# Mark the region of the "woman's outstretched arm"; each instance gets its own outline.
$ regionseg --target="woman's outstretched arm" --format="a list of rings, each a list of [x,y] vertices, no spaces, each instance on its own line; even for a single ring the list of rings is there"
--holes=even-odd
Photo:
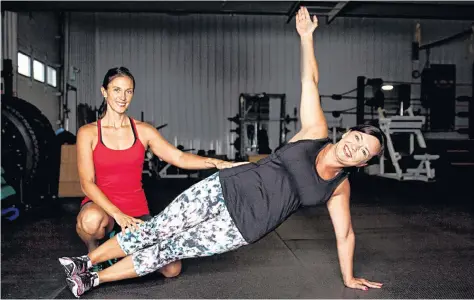
[[[318,65],[315,57],[314,48],[313,32],[318,27],[318,21],[315,15],[311,18],[306,8],[302,7],[298,12],[296,18],[296,27],[297,31],[300,36],[301,60],[301,90],[300,111],[301,129],[291,141],[296,141],[300,139],[317,138],[324,138],[328,136],[327,122],[322,109],[318,87],[319,77]]]

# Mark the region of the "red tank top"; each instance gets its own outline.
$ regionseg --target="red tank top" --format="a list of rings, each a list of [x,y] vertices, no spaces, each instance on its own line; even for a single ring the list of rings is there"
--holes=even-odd
[[[101,129],[101,120],[97,120],[98,134],[98,140],[97,145],[93,151],[93,161],[95,169],[96,184],[112,203],[118,207],[123,213],[135,217],[149,214],[149,209],[145,194],[142,185],[142,174],[145,155],[145,148],[139,139],[134,120],[129,117],[134,137],[134,143],[130,148],[122,150],[115,150],[107,148],[102,140]],[[81,204],[91,201],[87,196]]]

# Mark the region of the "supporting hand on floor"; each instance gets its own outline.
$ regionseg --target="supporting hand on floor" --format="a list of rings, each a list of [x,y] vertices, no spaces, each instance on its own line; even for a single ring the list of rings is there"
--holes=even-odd
[[[368,290],[369,286],[371,288],[381,288],[383,284],[382,283],[372,282],[362,278],[353,278],[349,280],[347,280],[343,283],[348,287],[351,288],[364,290]]]

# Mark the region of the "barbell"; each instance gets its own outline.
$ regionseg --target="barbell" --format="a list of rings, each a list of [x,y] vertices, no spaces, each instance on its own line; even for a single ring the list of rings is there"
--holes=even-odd
[[[228,120],[233,122],[237,124],[248,122],[264,121],[269,122],[278,122],[282,121],[288,124],[291,122],[297,122],[299,118],[295,117],[291,117],[287,114],[284,118],[240,118],[239,114],[236,114],[236,116],[227,118]]]

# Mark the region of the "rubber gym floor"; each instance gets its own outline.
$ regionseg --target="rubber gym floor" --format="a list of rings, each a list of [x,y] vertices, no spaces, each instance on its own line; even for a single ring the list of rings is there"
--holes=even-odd
[[[257,243],[226,254],[183,261],[183,274],[170,280],[154,274],[141,278],[106,284],[85,294],[82,298],[324,298],[474,298],[474,258],[473,185],[466,174],[459,172],[459,176],[444,176],[435,183],[428,184],[401,182],[358,174],[352,176],[352,216],[356,239],[354,269],[357,276],[384,283],[383,289],[364,291],[345,288],[341,282],[333,229],[325,206],[300,210],[273,232]],[[60,199],[57,205],[39,215],[10,224],[2,224],[1,298],[73,298],[65,283],[65,275],[57,260],[59,256],[85,255],[86,248],[75,234],[75,215],[61,209],[78,205],[79,200]],[[157,214],[179,193],[193,183],[193,180],[159,180],[146,188],[152,212]]]

